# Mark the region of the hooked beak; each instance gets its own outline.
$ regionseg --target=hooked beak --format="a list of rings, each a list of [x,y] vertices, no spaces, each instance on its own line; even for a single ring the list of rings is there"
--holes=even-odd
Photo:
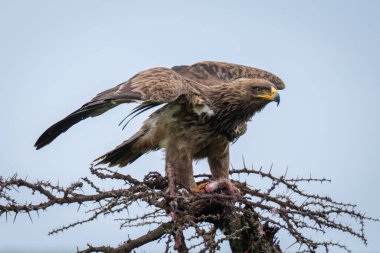
[[[278,92],[277,91],[273,98],[273,102],[274,100],[277,104],[277,107],[280,103],[280,96]]]
[[[277,102],[277,106],[279,105],[280,101],[280,96],[276,88],[272,87],[271,88],[271,93],[267,95],[268,94],[264,95],[258,95],[257,97],[263,98],[268,100]]]

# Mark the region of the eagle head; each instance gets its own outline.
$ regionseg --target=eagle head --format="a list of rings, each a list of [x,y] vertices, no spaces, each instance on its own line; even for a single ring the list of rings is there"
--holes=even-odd
[[[258,78],[239,78],[232,83],[235,83],[229,87],[235,87],[235,91],[238,98],[245,100],[244,103],[251,105],[255,107],[262,107],[270,102],[275,101],[279,106],[280,100],[280,96],[276,87],[274,84],[267,80]]]
[[[215,101],[214,105],[216,113],[214,123],[218,131],[226,135],[228,139],[232,141],[236,139],[240,134],[236,135],[236,129],[245,124],[256,113],[260,111],[269,103],[273,101],[279,104],[280,100],[280,96],[278,92],[278,88],[271,82],[267,80],[259,78],[239,78],[228,84],[219,87],[217,92],[219,95]]]

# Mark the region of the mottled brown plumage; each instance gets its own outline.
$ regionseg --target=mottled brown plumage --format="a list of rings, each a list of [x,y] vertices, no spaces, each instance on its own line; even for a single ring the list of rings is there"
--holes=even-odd
[[[229,158],[229,143],[234,141],[246,132],[247,121],[267,104],[272,101],[280,102],[277,91],[285,87],[281,79],[271,73],[259,69],[233,64],[217,62],[201,62],[190,66],[176,66],[171,69],[165,68],[154,68],[140,72],[127,81],[115,87],[101,93],[80,108],[52,126],[44,132],[36,142],[35,147],[39,149],[53,141],[56,137],[67,130],[73,125],[86,118],[97,116],[122,103],[138,102],[142,103],[132,111],[131,115],[136,114],[164,103],[164,106],[152,113],[137,133],[111,151],[97,159],[98,163],[113,166],[125,166],[131,163],[145,153],[162,148],[166,149],[166,164],[172,166],[176,182],[188,187],[195,187],[195,182],[193,177],[192,162],[195,159],[207,158],[214,179],[228,178]]]

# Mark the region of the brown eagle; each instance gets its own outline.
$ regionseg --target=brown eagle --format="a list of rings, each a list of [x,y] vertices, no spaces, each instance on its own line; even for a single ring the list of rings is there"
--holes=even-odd
[[[189,188],[197,187],[193,176],[192,161],[207,157],[213,180],[227,180],[229,173],[229,145],[245,133],[248,122],[255,113],[261,111],[270,101],[280,102],[279,90],[284,89],[285,85],[281,79],[275,75],[266,71],[250,67],[227,63],[206,61],[194,64],[190,66],[176,66],[172,68],[153,68],[140,72],[127,81],[100,93],[86,104],[49,128],[41,135],[35,144],[36,149],[40,149],[51,142],[59,135],[78,122],[87,118],[97,116],[120,104],[135,102],[140,103],[128,116],[135,116],[142,112],[162,104],[163,106],[151,114],[144,122],[140,130],[113,150],[98,158],[97,163],[123,167],[131,163],[147,152],[164,148],[166,152],[166,174],[171,166],[176,183]]]

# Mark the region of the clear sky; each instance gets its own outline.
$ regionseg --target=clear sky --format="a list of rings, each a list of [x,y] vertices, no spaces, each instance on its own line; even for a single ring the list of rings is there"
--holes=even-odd
[[[100,1],[96,0],[70,1],[0,1],[0,100],[1,128],[0,176],[10,176],[17,172],[21,176],[50,180],[66,185],[88,174],[88,168],[93,159],[111,149],[136,131],[143,118],[139,117],[123,132],[117,125],[133,106],[121,106],[102,116],[78,124],[41,151],[34,151],[33,145],[38,136],[48,127],[89,100],[97,93],[126,80],[139,71],[152,67],[190,64],[204,60],[224,61],[258,67],[275,73],[285,81],[287,88],[281,92],[281,106],[270,105],[252,120],[247,133],[231,148],[231,160],[234,167],[242,167],[242,155],[247,163],[267,168],[274,163],[274,173],[282,174],[288,165],[290,175],[309,175],[332,178],[332,183],[324,186],[304,186],[310,191],[327,193],[338,200],[355,203],[369,215],[379,217],[380,107],[378,102],[380,90],[378,75],[380,71],[380,1],[223,1]],[[82,249],[88,241],[98,245],[102,243],[114,245],[126,239],[126,234],[137,235],[141,230],[118,231],[118,224],[112,221],[112,217],[53,236],[47,236],[48,230],[85,216],[82,212],[76,214],[76,208],[52,208],[30,223],[28,216],[19,216],[14,225],[0,216],[0,253],[5,249],[58,249],[73,253],[78,245]],[[380,224],[367,224],[368,247],[364,247],[359,241],[332,233],[331,238],[344,240],[356,252],[380,252],[379,235]],[[144,156],[127,169],[132,176],[140,177],[150,170],[164,171],[161,151]],[[196,171],[207,171],[206,163],[199,163]],[[285,248],[290,242],[284,233],[281,238]],[[156,248],[154,244],[144,248],[150,253]]]

